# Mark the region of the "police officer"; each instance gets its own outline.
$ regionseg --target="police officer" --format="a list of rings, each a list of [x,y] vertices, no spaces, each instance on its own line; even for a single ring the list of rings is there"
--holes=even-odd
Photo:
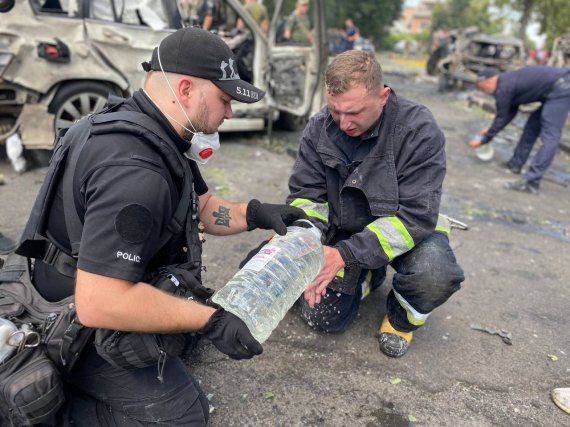
[[[542,106],[531,114],[524,128],[523,132],[511,158],[505,165],[508,171],[519,175],[529,156],[536,141],[540,137],[542,144],[532,159],[529,169],[521,180],[507,183],[505,188],[534,194],[538,192],[541,179],[553,160],[560,142],[563,128],[570,109],[570,69],[546,66],[528,66],[519,69],[499,74],[499,69],[491,67],[482,69],[478,75],[477,85],[480,90],[495,97],[496,103],[496,114],[490,129],[481,131],[483,139],[470,141],[470,146],[475,149],[482,144],[487,144],[506,126],[514,119],[520,105],[535,102],[541,102]]]
[[[325,261],[322,270],[308,287],[301,302],[301,316],[312,328],[327,332],[340,332],[346,330],[356,316],[361,299],[371,290],[379,286],[385,278],[387,264],[395,269],[393,288],[388,295],[386,314],[379,328],[379,348],[387,356],[400,357],[407,352],[415,330],[424,324],[429,315],[459,289],[464,276],[449,245],[449,224],[446,218],[438,216],[443,181],[446,170],[444,137],[431,113],[423,106],[398,96],[392,89],[384,85],[381,67],[372,53],[350,50],[337,56],[328,66],[325,76],[327,105],[310,120],[304,131],[289,182],[290,194],[286,200],[292,205],[302,208],[323,232]]]
[[[224,120],[232,117],[231,100],[252,103],[260,100],[265,93],[240,79],[230,49],[218,36],[197,28],[184,28],[166,37],[153,52],[151,60],[142,66],[147,72],[144,87],[127,100],[109,99],[109,111],[143,113],[147,126],[155,125],[164,136],[157,147],[144,142],[144,133],[137,134],[120,132],[112,122],[106,132],[92,132],[73,166],[73,203],[82,222],[82,231],[77,260],[76,278],[63,275],[52,263],[36,260],[34,272],[35,287],[47,299],[53,302],[74,293],[79,320],[88,327],[143,333],[170,333],[198,331],[220,350],[236,360],[261,354],[262,348],[242,321],[231,313],[163,292],[145,282],[152,272],[180,260],[190,248],[184,239],[184,231],[174,235],[161,247],[160,239],[181,200],[181,177],[175,173],[162,155],[168,146],[173,146],[189,166],[199,203],[198,213],[206,233],[225,235],[258,228],[271,229],[284,235],[287,225],[305,215],[301,210],[284,205],[264,204],[254,199],[248,203],[232,203],[210,193],[196,163],[205,163],[219,147],[217,130]],[[69,416],[76,425],[116,425],[135,426],[163,424],[172,425],[206,425],[208,418],[208,401],[179,358],[167,358],[160,367],[161,382],[157,380],[157,367],[123,369],[112,366],[90,345],[85,350],[67,380],[72,390],[68,406]],[[65,253],[73,252],[65,217],[65,189],[60,186],[50,208],[47,224],[47,236]],[[66,136],[75,134],[73,126]]]

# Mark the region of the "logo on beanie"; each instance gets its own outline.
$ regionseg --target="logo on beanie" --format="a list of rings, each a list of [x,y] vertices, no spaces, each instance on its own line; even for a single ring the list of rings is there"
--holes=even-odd
[[[229,58],[229,63],[225,61],[221,62],[220,68],[222,72],[222,76],[219,80],[233,80],[240,79],[239,75],[235,69],[234,70],[235,61],[231,58]],[[228,70],[229,72],[229,77],[228,74]]]

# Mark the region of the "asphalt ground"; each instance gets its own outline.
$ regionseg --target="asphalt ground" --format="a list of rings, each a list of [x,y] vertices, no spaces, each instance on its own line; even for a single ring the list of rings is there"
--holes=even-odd
[[[570,242],[570,157],[560,151],[538,195],[522,194],[503,189],[505,183],[516,178],[500,167],[512,151],[522,124],[505,129],[502,139],[495,141],[495,157],[489,163],[480,162],[466,144],[472,133],[489,124],[492,117],[477,108],[467,108],[463,93],[437,93],[437,85],[415,68],[381,57],[386,73],[386,81],[398,94],[428,105],[446,134],[448,169],[441,211],[469,224],[469,231],[454,231],[450,240],[466,276],[462,289],[429,317],[427,324],[416,333],[408,354],[399,359],[390,359],[379,352],[376,331],[385,311],[385,298],[391,284],[391,275],[383,286],[363,301],[359,315],[347,333],[326,335],[313,332],[291,310],[264,345],[264,354],[249,361],[233,361],[204,341],[188,359],[188,366],[210,399],[212,426],[570,426],[570,416],[555,406],[550,399],[551,388],[570,386],[569,310]],[[289,153],[296,149],[299,133],[274,133],[271,142],[264,133],[222,134],[222,149],[202,170],[212,191],[231,200],[247,200],[253,197],[269,202],[282,202],[287,194],[287,178],[294,160]],[[5,184],[0,187],[0,233],[17,239],[46,171],[37,168],[21,175],[14,173],[5,158],[0,163]],[[256,231],[229,237],[207,237],[204,256],[206,286],[222,288],[237,270],[240,259],[270,233]],[[500,337],[474,328],[502,329],[512,335],[512,346]]]

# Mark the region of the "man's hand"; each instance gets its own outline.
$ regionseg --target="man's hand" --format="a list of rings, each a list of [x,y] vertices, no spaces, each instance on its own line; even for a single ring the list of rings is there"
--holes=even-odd
[[[204,328],[200,332],[203,336],[212,341],[216,348],[233,359],[249,359],[262,353],[263,349],[261,345],[251,334],[245,323],[235,315],[227,311],[222,308],[218,308],[213,314]]]
[[[469,146],[472,148],[477,148],[482,145],[481,140],[481,138],[476,138],[469,141]],[[479,133],[479,134],[481,137],[485,136],[488,131],[489,128],[483,128]]]
[[[323,246],[324,254],[324,265],[313,281],[309,284],[304,292],[304,298],[312,309],[315,304],[319,304],[321,301],[321,297],[325,295],[327,286],[334,278],[339,270],[346,266],[339,252],[336,248],[328,246]]]
[[[284,204],[271,204],[263,203],[253,198],[247,205],[246,214],[247,230],[250,231],[257,228],[264,229],[272,229],[280,235],[285,235],[287,226],[299,219],[309,219],[302,209]]]
[[[473,139],[469,141],[469,146],[472,148],[478,148],[481,144],[481,139],[476,138],[478,139]]]

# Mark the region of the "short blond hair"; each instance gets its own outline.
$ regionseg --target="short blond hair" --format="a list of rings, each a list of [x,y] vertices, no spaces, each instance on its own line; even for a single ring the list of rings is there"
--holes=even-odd
[[[327,91],[332,95],[338,95],[344,93],[355,85],[362,84],[369,91],[375,90],[383,86],[383,75],[381,67],[374,54],[369,52],[351,50],[337,55],[328,66],[325,73],[325,83]]]

